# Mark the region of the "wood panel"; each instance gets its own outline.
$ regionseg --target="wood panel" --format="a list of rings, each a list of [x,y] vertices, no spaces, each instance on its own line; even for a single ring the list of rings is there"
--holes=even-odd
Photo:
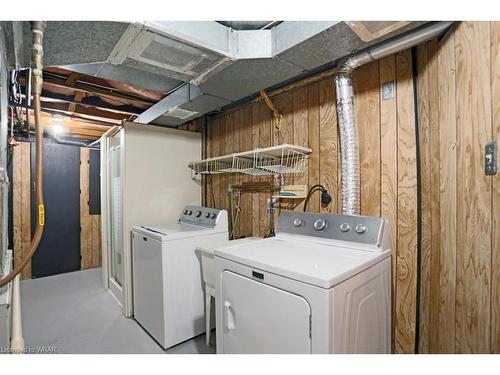
[[[457,83],[457,93],[463,93],[456,96],[458,136],[460,140],[458,150],[458,169],[460,173],[457,190],[457,211],[459,219],[457,229],[457,273],[456,296],[456,350],[465,353],[486,353],[490,351],[491,245],[491,178],[484,175],[483,146],[492,139],[491,110],[490,61],[490,35],[489,22],[462,22],[455,35]]]
[[[332,199],[332,203],[327,207],[320,207],[321,212],[338,212],[338,208],[341,207],[341,195],[339,194],[340,186],[338,183],[338,174],[340,174],[338,167],[341,163],[338,161],[339,145],[335,104],[335,89],[333,80],[328,79],[319,82],[319,147],[320,169],[320,183],[330,192]]]
[[[101,215],[91,215],[89,208],[89,185],[90,181],[89,168],[90,170],[89,157],[89,148],[81,148],[80,151],[80,243],[81,269],[84,269],[100,267],[102,263],[101,242],[101,227],[100,223]]]
[[[379,86],[380,81],[379,70],[379,62],[373,62],[359,68],[356,72],[355,78],[353,83],[357,101],[355,105],[358,128],[360,168],[360,186],[361,190],[360,197],[360,210],[362,215],[375,216],[380,216],[380,109]]]
[[[428,350],[431,354],[438,352],[439,315],[440,281],[440,256],[441,234],[440,211],[440,175],[441,171],[440,158],[440,147],[439,106],[438,71],[438,42],[435,40],[428,43],[427,47],[428,81],[428,93],[420,91],[419,98],[428,97],[430,136],[430,141],[429,158],[431,163],[430,182],[430,205],[423,206],[423,209],[429,209],[432,223],[431,234],[431,249],[429,273],[430,294],[429,299],[429,316],[423,315],[422,320],[428,317],[428,331],[422,330],[420,339],[422,343],[428,341]],[[422,285],[426,285],[425,274],[422,277]],[[424,335],[428,333],[428,338]],[[423,344],[425,349],[427,345]]]
[[[319,94],[319,83],[313,83],[307,87],[308,91],[308,146],[312,151],[309,157],[308,164],[308,182],[309,188],[320,183],[320,117]],[[320,196],[312,196],[308,204],[308,211],[319,212],[320,208]],[[336,192],[336,187],[331,187],[329,193],[333,196],[333,188]],[[336,200],[333,200],[332,204],[335,204]]]
[[[397,106],[398,136],[398,213],[397,228],[398,234],[396,259],[396,282],[397,286],[395,298],[396,322],[395,351],[399,353],[413,353],[415,348],[416,278],[417,214],[416,157],[416,148],[412,72],[410,50],[396,54]]]
[[[440,194],[439,198],[440,206],[440,226],[441,230],[440,257],[439,301],[438,320],[439,327],[438,350],[442,353],[454,352],[455,338],[455,291],[456,269],[456,242],[457,218],[456,205],[457,193],[456,189],[457,179],[457,145],[455,99],[455,63],[454,36],[451,32],[441,41],[438,59],[439,95],[437,99],[441,109],[447,108],[447,110],[440,110],[438,115],[440,152],[439,151],[440,169]]]
[[[271,146],[272,118],[272,114],[270,110],[264,102],[258,103],[260,123],[259,124],[259,147],[266,147]],[[258,236],[265,236],[269,225],[269,214],[267,211],[267,202],[270,198],[271,194],[266,192],[261,192],[259,195],[259,200],[258,204],[259,208],[259,229]],[[262,179],[269,182],[272,182],[272,177],[263,177]]]
[[[411,354],[417,346],[421,353],[478,352],[500,352],[500,176],[486,177],[484,173],[484,145],[494,139],[500,144],[500,28],[499,23],[466,22],[456,24],[443,38],[426,43],[417,49],[417,103],[420,140],[421,214],[417,215],[417,179],[415,115],[411,52],[407,51],[383,59],[354,71],[361,165],[361,205],[363,213],[382,216],[388,219],[392,236],[393,262],[393,332],[394,352]],[[262,102],[252,103],[218,116],[237,119],[229,137],[239,140],[233,141],[234,151],[249,149],[247,142],[256,145],[256,130],[239,129],[239,123],[259,128],[259,146],[305,140],[312,150],[306,174],[295,179],[307,181],[309,186],[319,182],[327,187],[334,201],[327,209],[320,207],[319,194],[312,197],[309,211],[337,212],[341,210],[341,191],[340,152],[333,79],[325,77],[290,86],[290,90],[279,90],[271,97],[279,111],[283,113],[281,139],[276,135],[269,111]],[[265,197],[259,195],[259,207],[249,207],[252,213],[259,212],[259,235],[265,232]],[[384,99],[381,93],[383,84],[392,81],[395,85],[395,97]],[[421,219],[421,268],[417,271],[417,223]],[[245,214],[239,226],[255,228],[255,218]],[[420,291],[421,305],[416,305],[417,287]],[[417,310],[420,314],[420,326],[416,327]],[[420,272],[420,285],[417,285],[417,272]],[[305,109],[301,104],[305,99],[308,103]],[[418,329],[419,343],[415,342]]]
[[[420,284],[416,286],[420,289],[420,303],[418,307],[420,315],[420,324],[417,328],[421,337],[428,337],[430,306],[430,265],[432,249],[432,241],[431,230],[432,226],[430,206],[431,202],[430,178],[431,172],[430,147],[430,129],[429,106],[429,97],[426,95],[418,101],[417,113],[419,125],[420,153],[421,205],[422,209],[421,216],[421,232],[420,253],[421,251]],[[417,48],[416,54],[417,72],[417,95],[428,92],[428,65],[427,46],[424,45]],[[420,340],[419,345],[419,353],[429,353],[428,340]]]
[[[241,209],[239,213],[239,221],[240,225],[238,233],[240,237],[249,237],[253,235],[252,220],[254,213],[252,209],[252,193],[246,192],[242,192],[241,195],[240,205]],[[253,148],[252,129],[253,120],[251,107],[245,107],[240,110],[240,150],[250,150]],[[240,178],[242,183],[251,181],[252,177],[248,175],[245,175]]]
[[[29,251],[31,242],[31,169],[30,152],[31,146],[29,142],[21,142],[14,147],[13,162],[13,179],[12,183],[13,205],[13,243],[14,267],[21,262]],[[31,279],[31,263],[30,261],[21,273],[22,279]]]
[[[253,123],[251,127],[252,133],[252,148],[258,148],[260,143],[260,139],[259,134],[261,125],[260,110],[259,105],[255,105],[251,107],[252,109],[252,117]],[[252,209],[251,218],[252,216],[252,236],[259,236],[260,218],[261,210],[256,209]],[[252,207],[259,207],[260,199],[258,194],[251,194],[251,201]]]
[[[397,112],[396,97],[384,99],[382,95],[380,97],[380,132],[381,162],[380,191],[381,215],[388,220],[391,234],[393,295],[392,304],[392,321],[395,322],[395,310],[396,276],[397,223],[397,170],[398,164],[397,155]],[[383,84],[396,84],[395,56],[390,56],[381,60],[379,69],[381,90]]]
[[[309,129],[308,124],[308,94],[307,87],[303,87],[297,89],[292,92],[293,112],[293,144],[305,147],[308,147],[309,138],[308,133]],[[293,183],[299,185],[307,185],[309,175],[307,167],[305,172],[294,176]],[[295,204],[295,211],[303,211],[303,204]]]
[[[492,305],[491,348],[491,353],[500,353],[500,176],[498,175],[493,177],[492,202],[492,287],[491,299]],[[492,54],[491,58],[492,100],[492,114],[493,138],[500,146],[500,22],[491,22],[491,40]]]
[[[80,151],[80,243],[81,265],[81,269],[91,268],[93,263],[92,242],[92,221],[89,212],[89,149],[85,148],[81,148]]]

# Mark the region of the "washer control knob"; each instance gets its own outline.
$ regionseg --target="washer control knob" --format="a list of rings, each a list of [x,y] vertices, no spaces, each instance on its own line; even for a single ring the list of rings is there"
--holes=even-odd
[[[196,217],[200,217],[202,214],[203,213],[199,210],[197,210],[195,214]]]
[[[356,233],[361,234],[363,234],[366,230],[366,226],[364,224],[360,223],[361,224],[357,224],[355,228]]]
[[[213,219],[217,218],[216,217],[216,214],[214,213],[212,213],[210,217]]]
[[[188,210],[184,210],[183,213],[183,214],[187,214]]]
[[[351,229],[349,224],[347,223],[342,223],[339,228],[341,232],[347,232]]]
[[[326,224],[325,220],[321,219],[316,219],[318,220],[314,221],[313,226],[316,231],[321,231],[325,229],[326,228]]]
[[[208,211],[205,215],[206,218],[209,218],[210,217],[210,213]]]
[[[192,214],[192,210],[188,210],[187,213],[187,215],[191,215]]]
[[[293,221],[294,228],[295,227],[300,227],[302,224],[302,220],[298,218],[295,218]]]

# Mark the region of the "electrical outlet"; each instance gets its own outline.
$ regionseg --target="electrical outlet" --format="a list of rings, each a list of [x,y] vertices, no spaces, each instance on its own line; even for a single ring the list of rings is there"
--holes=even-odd
[[[497,145],[495,141],[488,143],[485,147],[485,174],[488,175],[496,175],[497,171]]]

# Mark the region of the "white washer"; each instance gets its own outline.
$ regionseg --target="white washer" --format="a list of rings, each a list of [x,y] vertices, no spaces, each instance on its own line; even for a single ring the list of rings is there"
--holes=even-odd
[[[178,222],[159,228],[146,226],[132,227],[134,319],[165,349],[205,332],[203,283],[201,275],[201,262],[195,248],[200,245],[211,246],[228,241],[228,229],[227,212],[223,210],[194,206],[186,206],[183,211]]]
[[[279,218],[276,237],[240,244],[215,247],[216,296],[216,332],[218,353],[391,353],[391,259],[390,240],[387,222],[383,218],[341,215],[283,212]]]

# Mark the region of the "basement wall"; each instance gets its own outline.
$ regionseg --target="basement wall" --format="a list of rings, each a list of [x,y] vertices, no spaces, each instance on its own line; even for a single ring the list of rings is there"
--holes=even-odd
[[[484,176],[484,145],[494,139],[500,144],[500,23],[465,22],[457,24],[441,41],[434,40],[417,48],[417,78],[421,165],[421,245],[419,341],[416,346],[417,313],[417,151],[411,50],[405,51],[361,67],[352,74],[357,96],[356,107],[359,129],[361,178],[361,215],[385,216],[391,225],[393,256],[393,347],[395,353],[414,353],[417,346],[421,353],[467,352],[500,353],[500,176]],[[205,143],[208,157],[285,143],[307,146],[313,150],[305,174],[285,177],[285,184],[324,184],[333,199],[329,207],[321,207],[318,192],[312,198],[307,209],[314,212],[340,212],[341,204],[340,146],[335,105],[335,88],[331,76],[272,97],[276,108],[283,114],[280,135],[275,129],[270,111],[262,101],[208,119]],[[265,234],[267,216],[265,210],[267,193],[244,193],[241,199],[241,209],[235,237]],[[206,205],[229,209],[228,186],[244,181],[264,181],[270,177],[223,174],[204,178]],[[394,95],[383,96],[381,87],[394,85]],[[303,211],[303,202],[294,207],[282,208]]]

